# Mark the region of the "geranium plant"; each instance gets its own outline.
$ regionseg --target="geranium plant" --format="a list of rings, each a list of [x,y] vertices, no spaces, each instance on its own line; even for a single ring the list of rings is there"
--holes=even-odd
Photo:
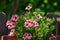
[[[45,12],[42,12],[38,9],[33,10],[35,11],[30,11],[30,8],[33,8],[29,6],[29,7],[24,8],[27,10],[25,15],[24,16],[20,15],[18,21],[16,23],[16,28],[15,26],[16,33],[16,37],[17,35],[18,40],[45,40],[46,36],[54,30],[54,25],[51,25],[54,21],[54,18],[50,19],[43,15],[45,15]],[[50,25],[50,28],[49,26]]]

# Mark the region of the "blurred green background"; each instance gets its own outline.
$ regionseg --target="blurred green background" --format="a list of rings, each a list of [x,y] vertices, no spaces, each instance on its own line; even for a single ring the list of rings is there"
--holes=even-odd
[[[25,8],[27,5],[31,5],[32,6],[32,10],[36,9],[37,8],[38,8],[45,12],[53,12],[60,11],[60,0],[19,0],[18,5],[17,13],[15,13],[19,15],[22,14],[24,11],[25,13]],[[0,12],[3,12],[1,11],[5,12],[7,16],[9,16],[12,10],[13,6],[13,4],[15,0],[0,0]]]

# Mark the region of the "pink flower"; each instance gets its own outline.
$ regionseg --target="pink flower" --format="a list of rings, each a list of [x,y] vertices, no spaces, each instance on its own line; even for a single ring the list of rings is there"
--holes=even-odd
[[[35,17],[38,19],[42,18],[43,17],[39,14]]]
[[[28,6],[24,9],[27,10],[29,10],[33,7],[29,6]]]
[[[6,24],[6,27],[7,25],[9,29],[14,28],[15,27],[15,23],[9,20],[8,20]]]
[[[33,26],[33,22],[32,24],[33,20],[26,20],[26,23],[28,23],[30,27]]]
[[[15,32],[15,29],[12,29],[8,35],[9,36],[14,36]]]
[[[24,25],[26,27],[30,26],[29,25],[29,24],[25,22]]]
[[[32,37],[33,36],[29,33],[27,36],[28,39],[31,39]]]
[[[23,35],[23,39],[26,39],[28,34],[29,33],[24,33]]]
[[[34,20],[33,26],[36,27],[40,25],[35,21]]]
[[[9,20],[6,22],[6,26],[13,25],[14,25],[14,22],[13,22]]]
[[[31,20],[26,20],[26,22],[24,24],[25,27],[32,27],[33,26],[31,22],[33,21]]]
[[[16,15],[12,15],[12,18],[9,20],[16,21],[18,20],[18,15],[14,14]]]
[[[23,35],[23,39],[26,40],[27,39],[31,39],[32,37],[33,36],[29,33],[24,33]]]

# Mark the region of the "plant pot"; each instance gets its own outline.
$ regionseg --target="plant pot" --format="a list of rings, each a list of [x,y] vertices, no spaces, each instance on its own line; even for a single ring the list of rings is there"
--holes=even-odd
[[[60,40],[60,35],[57,35],[55,40]]]
[[[18,40],[16,36],[3,36],[3,40]]]

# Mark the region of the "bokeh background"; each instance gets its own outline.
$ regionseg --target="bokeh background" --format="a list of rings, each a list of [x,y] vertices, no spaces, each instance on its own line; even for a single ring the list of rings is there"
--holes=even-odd
[[[18,13],[19,15],[23,13],[24,11],[25,13],[25,8],[27,5],[31,5],[33,7],[32,10],[35,10],[33,9],[38,8],[45,12],[53,12],[60,11],[60,0],[19,0],[18,3],[17,15]],[[9,17],[9,16],[12,11],[12,10],[14,3],[15,0],[0,0],[0,12],[2,12],[2,11],[6,13],[7,17]]]

